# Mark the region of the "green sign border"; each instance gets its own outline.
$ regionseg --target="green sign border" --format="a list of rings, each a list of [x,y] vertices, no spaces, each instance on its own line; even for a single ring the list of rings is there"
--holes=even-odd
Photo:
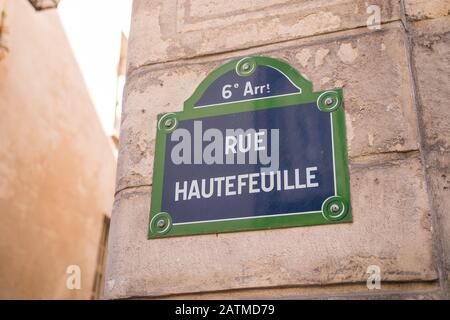
[[[343,88],[313,92],[311,83],[286,62],[267,57],[253,56],[242,59],[231,61],[213,71],[198,87],[192,96],[185,102],[183,111],[158,115],[156,143],[148,237],[149,239],[200,234],[232,232],[254,230],[341,223],[352,222],[352,215],[350,203],[350,186],[348,170],[345,119],[343,107]],[[259,217],[240,218],[228,220],[183,224],[173,224],[169,213],[161,212],[166,142],[166,136],[176,128],[179,121],[207,118],[208,117],[290,106],[315,102],[321,111],[330,113],[333,126],[333,143],[335,167],[336,191],[336,196],[328,198],[323,204],[321,211],[307,212]],[[196,103],[211,84],[224,74],[235,69],[239,75],[244,76],[251,75],[257,65],[269,66],[280,71],[301,89],[301,93],[267,98],[257,100],[236,102],[199,108],[195,108]]]

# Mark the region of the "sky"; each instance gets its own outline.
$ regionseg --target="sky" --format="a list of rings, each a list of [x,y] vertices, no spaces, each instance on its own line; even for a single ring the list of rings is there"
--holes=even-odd
[[[120,55],[121,35],[122,31],[128,38],[131,15],[132,0],[61,0],[58,10],[63,25],[79,65],[98,115],[107,135],[112,135],[114,127],[114,115],[117,87],[117,67]]]

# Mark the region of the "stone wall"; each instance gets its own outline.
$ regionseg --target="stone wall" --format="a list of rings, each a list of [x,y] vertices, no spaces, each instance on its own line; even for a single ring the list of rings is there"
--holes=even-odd
[[[175,1],[135,0],[129,50],[127,81],[124,97],[115,205],[113,211],[105,294],[108,299],[136,297],[243,298],[273,297],[308,298],[344,297],[441,298],[449,295],[450,241],[450,217],[446,211],[450,206],[450,142],[450,110],[444,106],[450,97],[450,31],[449,2],[445,0],[365,1],[354,0],[308,1],[304,0],[238,1],[181,0]],[[354,223],[346,224],[151,240],[147,238],[157,113],[182,110],[183,103],[210,72],[231,59],[250,55],[263,55],[286,60],[313,83],[315,91],[343,86],[344,92]],[[382,287],[379,291],[366,288],[367,267],[375,264],[381,267]],[[367,28],[369,5],[377,5],[381,11],[381,28]]]

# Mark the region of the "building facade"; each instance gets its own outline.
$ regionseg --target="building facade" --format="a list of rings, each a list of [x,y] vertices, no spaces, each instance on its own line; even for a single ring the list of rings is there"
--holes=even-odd
[[[36,11],[28,0],[0,0],[0,130],[0,299],[92,299],[100,296],[102,285],[104,248],[113,198],[116,161],[114,156],[112,143],[103,130],[56,10]],[[32,5],[49,5],[58,1],[34,1]]]
[[[450,97],[450,3],[445,0],[349,0],[315,1],[295,0],[247,1],[135,0],[129,44],[127,78],[124,96],[115,202],[112,217],[104,298],[378,298],[448,298],[450,293],[450,131],[450,110],[444,106]],[[253,55],[263,55],[286,61],[312,82],[315,91],[343,87],[344,94],[353,216],[353,223],[346,224],[205,235],[147,240],[155,145],[157,114],[182,110],[184,103],[208,74],[230,60]],[[374,274],[380,282],[372,287],[371,280]]]

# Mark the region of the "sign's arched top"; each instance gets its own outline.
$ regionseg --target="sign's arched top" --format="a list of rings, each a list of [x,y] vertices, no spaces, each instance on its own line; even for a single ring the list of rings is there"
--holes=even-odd
[[[312,92],[312,84],[302,76],[297,70],[293,68],[287,63],[283,61],[267,57],[258,56],[256,57],[248,57],[231,61],[215,70],[202,82],[194,93],[185,103],[185,110],[219,106],[260,100],[265,101],[270,101],[276,98],[292,96],[300,96],[307,100]]]

